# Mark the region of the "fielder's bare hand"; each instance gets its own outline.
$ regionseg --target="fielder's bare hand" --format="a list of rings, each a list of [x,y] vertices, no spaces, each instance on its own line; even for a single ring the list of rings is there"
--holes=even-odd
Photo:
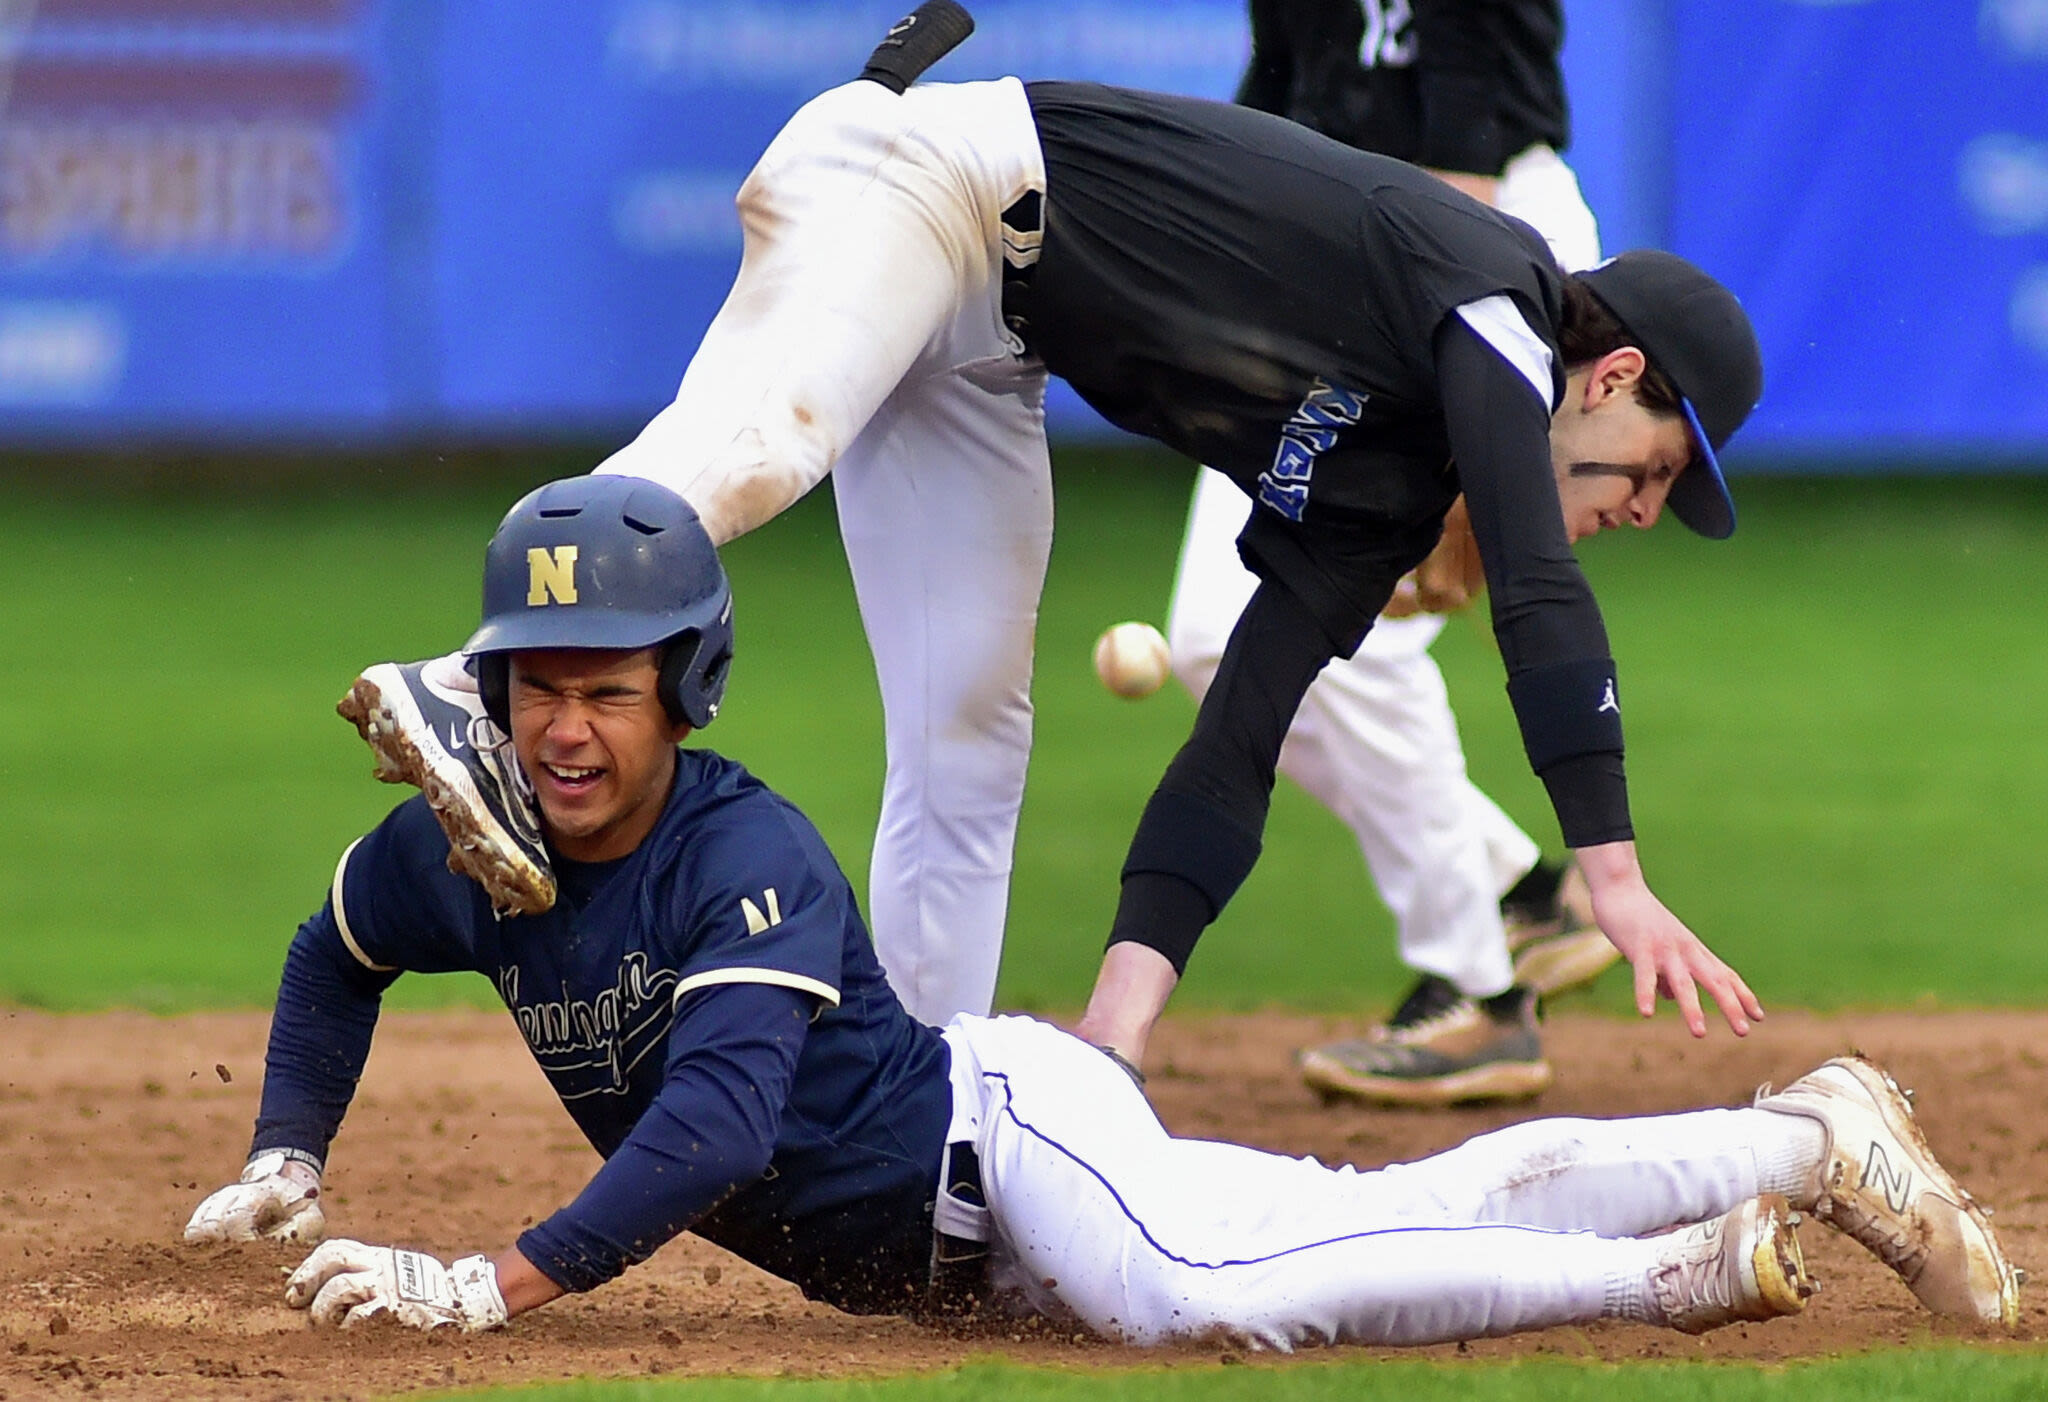
[[[386,1315],[403,1325],[424,1331],[451,1325],[469,1333],[503,1326],[509,1317],[491,1258],[476,1254],[446,1265],[426,1253],[337,1239],[319,1246],[287,1280],[286,1303],[293,1308],[309,1308],[314,1323],[346,1328]]]
[[[183,1232],[186,1243],[268,1240],[315,1243],[324,1236],[324,1214],[319,1201],[321,1175],[307,1163],[287,1158],[281,1151],[259,1154],[246,1165],[238,1181],[211,1194],[196,1209]]]
[[[1710,996],[1737,1037],[1747,1035],[1753,1022],[1764,1018],[1763,1006],[1745,982],[1660,901],[1643,878],[1633,842],[1618,842],[1578,849],[1577,856],[1587,880],[1597,924],[1633,966],[1637,1009],[1645,1018],[1653,1015],[1659,995],[1675,1001],[1692,1036],[1705,1037],[1707,1026],[1700,993]]]

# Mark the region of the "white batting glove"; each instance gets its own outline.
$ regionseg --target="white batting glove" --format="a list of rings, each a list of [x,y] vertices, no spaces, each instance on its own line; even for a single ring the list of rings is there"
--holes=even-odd
[[[294,1308],[310,1308],[314,1323],[347,1328],[384,1314],[409,1327],[426,1330],[452,1325],[470,1333],[503,1326],[509,1317],[491,1260],[480,1253],[446,1265],[425,1253],[338,1239],[321,1244],[288,1279],[285,1303]]]
[[[258,1240],[318,1242],[324,1234],[324,1214],[319,1202],[319,1173],[310,1165],[275,1150],[257,1156],[246,1165],[238,1182],[214,1192],[199,1205],[183,1231],[187,1243]]]

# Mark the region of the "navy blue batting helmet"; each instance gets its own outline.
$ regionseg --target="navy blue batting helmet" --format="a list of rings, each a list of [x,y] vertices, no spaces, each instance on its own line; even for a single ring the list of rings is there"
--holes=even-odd
[[[734,648],[730,586],[713,544],[690,505],[669,489],[641,478],[593,474],[549,483],[524,497],[507,513],[486,550],[481,624],[462,650],[475,660],[482,698],[492,718],[509,731],[509,653],[520,650],[577,648],[629,650],[661,645],[660,696],[670,720],[700,728],[716,717]]]

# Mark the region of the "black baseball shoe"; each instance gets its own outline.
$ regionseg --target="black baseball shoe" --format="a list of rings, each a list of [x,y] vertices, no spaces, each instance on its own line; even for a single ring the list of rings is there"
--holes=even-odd
[[[449,840],[449,869],[479,881],[500,913],[536,915],[553,907],[557,889],[542,840],[532,790],[505,732],[486,714],[478,694],[432,682],[424,675],[429,663],[384,663],[367,668],[337,705],[337,713],[354,724],[377,758],[376,776],[380,781],[412,783],[422,790]]]
[[[1516,983],[1544,996],[1594,981],[1621,957],[1594,920],[1589,890],[1575,858],[1558,865],[1538,863],[1500,902]]]
[[[1304,1081],[1328,1100],[1345,1097],[1387,1105],[1442,1106],[1471,1102],[1518,1100],[1535,1096],[1551,1084],[1554,1072],[1542,1053],[1536,1022],[1537,997],[1532,990],[1516,986],[1492,998],[1474,999],[1438,976],[1424,974],[1387,1023],[1371,1028],[1365,1036],[1302,1051],[1296,1059]]]

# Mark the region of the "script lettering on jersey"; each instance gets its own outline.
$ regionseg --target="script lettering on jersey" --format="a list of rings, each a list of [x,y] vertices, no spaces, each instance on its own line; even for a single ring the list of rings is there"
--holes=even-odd
[[[651,1051],[662,1047],[673,1016],[673,990],[680,977],[676,971],[651,967],[647,954],[633,951],[622,958],[614,986],[591,999],[565,998],[527,1003],[520,1000],[520,967],[514,965],[499,969],[495,980],[501,997],[513,1015],[526,1042],[564,1100],[591,1094],[623,1092],[632,1069]]]
[[[563,545],[551,549],[532,547],[528,549],[529,579],[528,605],[535,607],[546,605],[551,600],[564,604],[574,604],[579,600],[574,576],[579,550],[576,545]]]
[[[1259,478],[1258,501],[1291,521],[1302,521],[1317,458],[1334,445],[1342,429],[1359,421],[1368,396],[1336,387],[1317,376],[1295,412],[1281,428],[1273,463]]]

